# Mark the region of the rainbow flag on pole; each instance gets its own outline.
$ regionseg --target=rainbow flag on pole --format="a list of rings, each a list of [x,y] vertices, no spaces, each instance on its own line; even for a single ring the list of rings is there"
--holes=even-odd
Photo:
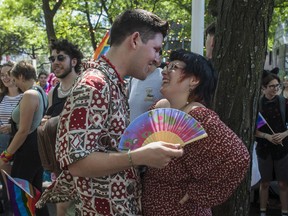
[[[102,40],[96,49],[95,49],[93,57],[94,60],[97,60],[100,56],[105,54],[109,49],[109,45],[107,45],[110,35],[110,33],[111,32],[107,31],[103,38],[102,39]]]
[[[0,170],[5,174],[6,178],[7,186],[9,194],[11,206],[12,206],[14,216],[32,216],[36,215],[35,212],[35,205],[36,203],[39,199],[41,195],[40,191],[38,190],[34,187],[26,180],[18,178],[14,178],[12,177],[3,170]]]
[[[257,129],[258,129],[268,123],[266,121],[265,119],[259,111],[256,124],[257,125]]]

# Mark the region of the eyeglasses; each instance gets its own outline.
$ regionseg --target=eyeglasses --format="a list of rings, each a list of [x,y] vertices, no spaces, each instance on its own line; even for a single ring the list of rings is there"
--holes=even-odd
[[[164,70],[170,71],[179,69],[182,70],[186,67],[181,67],[177,66],[180,65],[175,63],[172,63],[168,64],[168,65],[164,67]]]
[[[61,54],[56,56],[51,56],[48,58],[50,62],[50,63],[54,63],[57,58],[57,61],[62,62],[66,59],[66,56]]]
[[[273,89],[280,88],[282,86],[280,84],[276,84],[274,85],[268,85],[268,88]]]

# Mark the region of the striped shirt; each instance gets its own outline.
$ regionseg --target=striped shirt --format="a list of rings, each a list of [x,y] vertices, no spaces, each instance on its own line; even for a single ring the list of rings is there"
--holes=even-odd
[[[3,124],[8,124],[9,122],[10,117],[11,119],[11,114],[14,109],[17,105],[19,101],[22,97],[22,94],[19,94],[19,95],[11,97],[12,96],[5,95],[3,99],[0,104],[0,125]]]

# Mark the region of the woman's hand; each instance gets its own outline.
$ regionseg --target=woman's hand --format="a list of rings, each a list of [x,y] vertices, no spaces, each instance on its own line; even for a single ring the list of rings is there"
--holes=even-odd
[[[11,124],[4,124],[0,126],[0,133],[7,134],[11,133]]]
[[[180,144],[174,144],[158,141],[160,142],[156,142],[150,143],[146,145],[131,152],[132,162],[133,160],[134,165],[146,165],[150,167],[157,168],[163,168],[168,165],[171,160],[176,157],[181,157],[183,154],[183,149],[180,148]]]
[[[45,115],[42,119],[40,125],[40,126],[44,126],[44,125],[47,121],[47,120],[51,118],[51,116],[47,115]]]
[[[276,144],[282,144],[282,140],[287,136],[286,132],[287,134],[286,130],[285,132],[272,134],[271,137],[273,143]]]
[[[6,165],[6,164],[0,157],[0,169],[3,169],[4,165]]]

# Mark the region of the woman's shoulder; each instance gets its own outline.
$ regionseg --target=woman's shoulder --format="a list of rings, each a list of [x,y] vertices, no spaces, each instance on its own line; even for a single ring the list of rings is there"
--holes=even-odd
[[[193,117],[199,121],[199,120],[202,121],[209,119],[212,120],[210,119],[215,119],[215,120],[219,119],[219,118],[218,114],[214,111],[210,109],[203,106],[196,106],[192,108],[188,113],[189,114]]]
[[[37,100],[37,102],[39,98],[39,94],[42,94],[36,89],[32,88],[28,90],[27,90],[23,93],[22,100],[22,104],[23,102],[24,101],[28,101]],[[46,95],[45,92],[44,94]]]
[[[166,99],[162,99],[160,100],[155,104],[154,108],[170,108],[170,104],[168,100]]]

